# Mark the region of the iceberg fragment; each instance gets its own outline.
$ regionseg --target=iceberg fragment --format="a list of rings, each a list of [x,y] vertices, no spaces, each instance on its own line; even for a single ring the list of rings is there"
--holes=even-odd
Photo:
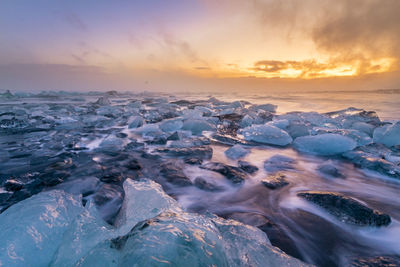
[[[354,149],[357,145],[356,141],[355,141],[349,137],[344,136],[339,134],[334,134],[329,133],[325,134],[310,136],[305,136],[299,137],[294,140],[293,145],[297,150],[308,153],[322,155],[331,155],[340,154]]]
[[[201,135],[203,131],[215,131],[216,127],[210,123],[204,120],[196,119],[192,119],[190,120],[186,120],[183,124],[182,129],[185,130],[190,130],[195,135]]]
[[[164,120],[161,122],[160,123],[160,129],[165,132],[173,132],[177,131],[181,129],[183,125],[183,123],[181,119],[167,119],[169,120]]]
[[[389,147],[393,146],[400,145],[400,120],[395,123],[390,125],[386,125],[382,127],[376,128],[373,134],[373,139],[375,143],[380,143],[385,145]]]
[[[236,159],[241,158],[245,156],[250,152],[242,146],[240,145],[235,145],[231,147],[224,152],[227,157],[231,159]]]
[[[144,123],[144,121],[142,117],[140,116],[135,116],[131,118],[130,121],[128,128],[130,129],[135,128],[141,127]]]
[[[293,141],[289,134],[283,130],[274,126],[268,125],[257,125],[251,126],[243,129],[243,135],[245,140],[268,144],[276,145],[281,146],[285,146],[289,144]]]
[[[0,214],[0,255],[0,263],[4,266],[47,266],[51,260],[59,245],[61,245],[63,235],[71,223],[84,209],[82,206],[80,197],[71,195],[59,190],[54,190],[35,195],[12,206]]]

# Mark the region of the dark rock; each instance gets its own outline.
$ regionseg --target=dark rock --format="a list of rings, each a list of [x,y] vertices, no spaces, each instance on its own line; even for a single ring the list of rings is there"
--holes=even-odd
[[[398,256],[377,256],[375,257],[361,258],[353,260],[349,265],[349,266],[356,267],[393,267],[400,266],[400,257]]]
[[[126,163],[125,167],[131,170],[139,170],[143,168],[141,166],[137,159],[131,159],[133,160],[129,160],[127,164]]]
[[[249,225],[256,227],[266,233],[272,245],[278,247],[288,254],[297,258],[303,259],[299,251],[294,242],[286,233],[281,227],[266,217],[264,215],[250,212],[235,212],[227,214],[217,214],[226,219],[232,219],[243,223]]]
[[[259,168],[255,166],[250,164],[249,162],[240,160],[238,162],[238,167],[245,171],[246,172],[250,174],[252,174],[258,171],[259,169]]]
[[[198,158],[188,158],[184,159],[184,162],[191,165],[201,165],[203,161],[202,159]]]
[[[171,102],[169,103],[177,105],[182,106],[188,106],[193,105],[196,103],[186,100],[180,100]]]
[[[231,136],[224,134],[219,133],[215,133],[211,135],[211,140],[217,143],[219,143],[229,145],[241,144],[244,145],[251,145],[252,143],[245,140],[240,139],[236,137]]]
[[[178,163],[170,161],[172,162],[165,162],[160,165],[161,169],[160,173],[165,177],[167,181],[173,184],[181,186],[187,186],[192,185],[191,181],[184,173],[181,166],[180,167]]]
[[[119,132],[121,133],[117,133],[116,136],[116,137],[121,138],[126,138],[128,135],[125,133]]]
[[[295,169],[293,165],[297,162],[295,160],[289,157],[282,155],[281,155],[278,154],[273,156],[264,162],[264,169],[269,172],[274,172],[291,169]]]
[[[198,147],[180,148],[161,148],[157,149],[158,152],[165,153],[169,156],[178,157],[189,157],[193,158],[210,159],[212,156],[213,151],[211,147],[207,146],[196,146]]]
[[[167,139],[169,141],[175,141],[180,140],[180,136],[179,136],[178,132],[174,132],[174,133],[170,135]]]
[[[101,215],[104,220],[110,224],[113,224],[118,213],[122,205],[124,197],[124,191],[122,186],[114,184],[103,184],[100,188],[95,194],[93,198]]]
[[[380,212],[365,206],[361,203],[354,199],[337,193],[330,192],[310,191],[297,193],[297,195],[309,201],[314,203],[323,208],[336,217],[340,220],[347,223],[363,226],[385,226],[391,224],[391,219],[389,215],[380,213]]]
[[[0,193],[0,210],[1,208],[1,207],[3,204],[4,203],[11,197],[12,193],[6,192],[4,193]]]
[[[261,180],[261,183],[268,188],[273,190],[276,189],[283,187],[289,184],[290,183],[286,180],[286,176],[284,174],[278,173],[277,174],[268,176],[268,177]]]
[[[318,166],[317,170],[322,173],[333,177],[343,177],[343,176],[340,172],[333,164],[326,163],[319,166]]]
[[[222,188],[205,180],[205,179],[201,177],[197,177],[194,181],[194,186],[195,186],[200,189],[207,191],[215,192],[217,191],[221,191],[222,189]]]
[[[144,141],[148,144],[161,145],[165,145],[167,141],[167,137],[163,136],[158,136],[156,137],[151,140]]]
[[[109,170],[104,173],[103,173],[101,177],[99,177],[102,182],[107,183],[118,184],[122,183],[124,179],[123,175],[119,172],[117,171]]]
[[[217,172],[223,175],[234,184],[239,184],[243,182],[247,177],[247,173],[238,167],[237,167],[226,165],[222,163],[216,162],[209,162],[199,167],[216,172]]]
[[[18,191],[22,189],[23,187],[23,183],[22,183],[18,181],[13,179],[11,179],[7,180],[4,184],[4,188],[8,191]]]
[[[124,151],[134,151],[139,149],[143,149],[144,147],[144,143],[142,143],[135,141],[133,141],[129,143],[124,147]]]
[[[265,223],[265,224],[257,226],[257,227],[265,233],[266,233],[272,245],[278,247],[286,253],[301,260],[305,260],[304,259],[301,254],[295,243],[286,233],[280,226],[269,220]]]
[[[60,170],[56,170],[54,171],[48,172],[41,175],[40,174],[40,178],[45,186],[54,186],[61,183],[67,178],[71,175],[70,174],[68,171]]]
[[[217,117],[222,121],[227,120],[235,122],[237,122],[237,123],[241,121],[244,116],[245,115],[234,113],[230,113],[232,114],[228,114],[216,116]]]

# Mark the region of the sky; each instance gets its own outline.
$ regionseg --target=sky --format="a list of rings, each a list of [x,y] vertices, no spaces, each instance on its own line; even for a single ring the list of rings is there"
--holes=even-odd
[[[23,90],[157,90],[161,91],[210,90],[242,91],[247,90],[344,90],[396,89],[400,87],[400,1],[396,0],[174,0],[148,0],[144,1],[110,0],[0,0],[0,89]]]

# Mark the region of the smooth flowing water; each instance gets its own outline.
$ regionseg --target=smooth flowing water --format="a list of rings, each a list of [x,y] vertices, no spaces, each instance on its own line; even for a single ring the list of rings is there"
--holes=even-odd
[[[360,257],[400,253],[399,241],[400,237],[400,182],[373,172],[362,170],[340,159],[319,157],[299,154],[291,149],[281,149],[265,146],[252,149],[250,154],[243,159],[259,167],[259,171],[251,177],[240,187],[233,186],[221,176],[217,175],[213,172],[196,167],[190,167],[185,170],[186,174],[193,180],[200,176],[225,188],[223,192],[209,192],[195,188],[177,188],[170,193],[178,196],[178,200],[187,210],[200,213],[209,212],[228,218],[232,218],[254,226],[260,226],[267,223],[271,227],[266,231],[272,243],[291,255],[299,258],[305,261],[323,266],[342,266],[348,264],[349,259]],[[325,191],[342,193],[362,201],[370,207],[389,214],[392,218],[392,223],[387,227],[376,228],[357,226],[346,224],[312,204],[299,198],[296,193],[310,190]],[[279,189],[272,190],[262,185],[260,181],[270,175],[262,168],[265,160],[277,154],[286,155],[296,160],[292,170],[280,171],[288,177],[289,185]],[[333,163],[344,176],[341,178],[333,178],[321,173],[316,169],[319,165],[327,162]],[[228,148],[220,146],[213,146],[214,152],[212,161],[222,162],[236,166],[237,162],[227,159],[223,152]]]

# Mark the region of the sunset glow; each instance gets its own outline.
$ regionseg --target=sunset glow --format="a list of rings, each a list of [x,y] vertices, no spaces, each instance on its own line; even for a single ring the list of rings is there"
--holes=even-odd
[[[107,1],[63,2],[59,3],[43,0],[16,5],[14,1],[6,0],[0,4],[0,63],[7,71],[4,78],[27,76],[27,72],[42,70],[34,77],[45,76],[57,77],[59,83],[71,75],[69,68],[78,68],[87,74],[74,78],[82,88],[92,88],[112,85],[118,88],[137,87],[153,80],[154,89],[160,89],[157,80],[164,85],[172,84],[168,77],[172,75],[189,81],[199,79],[206,83],[210,79],[264,78],[267,85],[270,78],[277,78],[310,81],[323,78],[347,77],[360,78],[373,75],[377,86],[386,86],[376,74],[389,75],[399,71],[400,39],[399,1],[394,0],[380,1],[373,0],[339,1],[332,2],[327,0],[288,1],[264,0],[251,1],[227,0],[213,1],[207,0],[175,1],[131,1],[113,5]],[[399,84],[397,77],[387,81],[392,88]],[[20,81],[17,87],[22,88],[36,83]],[[99,75],[104,81],[99,84],[92,80]],[[43,79],[39,80],[45,84],[53,84]],[[108,73],[106,78],[101,73]]]

